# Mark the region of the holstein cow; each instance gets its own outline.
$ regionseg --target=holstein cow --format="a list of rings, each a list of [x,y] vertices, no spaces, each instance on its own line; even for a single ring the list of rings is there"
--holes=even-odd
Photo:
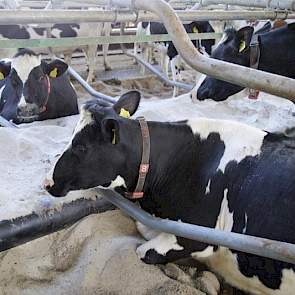
[[[134,114],[140,102],[139,92],[132,91],[122,96],[113,107],[104,107],[93,102],[88,103],[83,106],[80,119],[70,142],[45,180],[44,186],[49,193],[57,197],[65,196],[69,191],[89,188],[98,186],[111,187],[120,184],[125,196],[137,199],[143,209],[156,216],[222,230],[288,242],[295,243],[295,228],[293,218],[295,207],[295,171],[294,139],[288,139],[281,135],[274,135],[234,121],[216,120],[201,118],[175,123],[168,123],[126,119],[119,114]],[[253,294],[293,295],[295,288],[295,265],[185,239],[166,233],[159,233],[137,248],[137,255],[147,263],[167,263],[181,258],[192,257],[203,262],[224,277],[227,282],[240,289]],[[146,180],[138,186],[139,174]],[[142,156],[147,160],[142,162]]]
[[[32,51],[27,49],[23,49],[16,54],[9,63],[5,62],[0,62],[0,83],[1,87],[0,92],[0,115],[9,120],[13,120],[18,123],[35,120],[41,120],[50,119],[77,114],[78,110],[77,95],[65,72],[68,66],[63,62],[59,60],[55,60],[48,64]]]
[[[295,67],[291,66],[295,63],[295,22],[278,29],[262,34],[253,34],[253,27],[248,26],[239,30],[231,29],[226,30],[225,34],[220,43],[212,53],[211,57],[216,59],[225,61],[248,67],[253,67],[265,71],[285,76],[291,78],[295,78]],[[196,87],[192,92],[192,97],[193,101],[211,99],[218,101],[226,100],[230,96],[242,91],[243,87],[236,85],[210,77],[203,76],[203,79],[198,82]]]
[[[161,64],[163,68],[166,75],[168,74],[168,68],[170,63],[173,81],[177,81],[180,80],[180,67],[178,62],[179,56],[177,51],[173,43],[171,41],[158,43],[157,42],[157,46],[161,53]],[[208,21],[196,21],[183,25],[187,33],[209,33],[214,31]],[[165,27],[162,23],[154,22],[144,22],[138,25],[145,29],[147,35],[168,34],[168,33]],[[201,45],[199,41],[195,40],[192,41],[195,46],[199,48],[203,47],[207,54],[211,54],[211,48],[215,43],[215,39],[211,39],[207,40],[201,40]],[[179,93],[177,87],[174,87],[173,97]],[[143,47],[144,55],[150,51]],[[148,54],[144,58],[148,60]],[[137,51],[136,46],[134,51]]]
[[[0,38],[5,39],[43,39],[51,37],[56,38],[79,37],[102,36],[109,36],[111,31],[111,23],[88,23],[76,24],[56,24],[49,28],[39,27],[31,25],[24,26],[22,25],[0,25]],[[72,55],[77,49],[81,49],[84,51],[88,66],[89,71],[88,73],[87,82],[92,82],[95,78],[97,58],[97,47],[96,43],[91,45],[66,48],[62,47],[53,47],[49,49],[38,49],[38,53],[47,53],[56,55],[63,54],[67,64],[70,65]],[[109,44],[105,44],[102,46],[103,52],[103,62],[105,70],[110,70],[111,68],[107,60],[107,55]],[[12,57],[18,51],[14,49],[0,49],[0,58]]]

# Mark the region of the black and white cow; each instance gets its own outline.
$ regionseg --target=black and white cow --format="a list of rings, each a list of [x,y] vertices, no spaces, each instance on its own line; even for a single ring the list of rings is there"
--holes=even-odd
[[[50,119],[77,114],[78,110],[77,95],[68,77],[65,73],[68,67],[65,63],[59,60],[55,60],[50,63],[45,62],[41,57],[32,51],[27,49],[23,49],[12,58],[10,62],[0,62],[0,115],[9,120],[13,120],[19,123],[34,120],[41,120]]]
[[[259,34],[260,59],[259,60],[258,69],[264,71],[277,74],[291,78],[295,78],[295,67],[291,65],[295,64],[295,22],[282,27],[263,34]],[[253,27],[248,26],[239,30],[231,29],[226,30],[225,34],[220,43],[215,50],[213,50],[211,57],[216,59],[225,61],[248,67],[250,66],[250,45],[253,34]],[[192,92],[192,97],[193,101],[211,99],[218,101],[226,100],[229,96],[233,95],[243,90],[243,87],[213,78],[204,76],[203,79],[198,82],[195,88]]]
[[[43,39],[51,37],[53,38],[82,37],[105,36],[109,36],[111,31],[111,23],[87,23],[77,24],[74,23],[70,24],[55,24],[50,28],[28,25],[0,25],[0,39]],[[82,49],[85,55],[87,62],[89,71],[88,73],[87,82],[92,82],[95,78],[97,59],[97,44],[91,44],[87,46],[71,47],[55,47],[48,49],[38,49],[38,53],[42,53],[54,55],[58,55],[63,54],[66,63],[70,66],[72,54],[78,49]],[[102,45],[103,53],[103,64],[105,70],[110,70],[111,67],[107,59],[107,56],[109,44]],[[0,58],[10,58],[17,53],[17,49],[0,49]]]
[[[178,123],[148,122],[151,144],[150,166],[143,190],[144,194],[139,201],[142,208],[159,217],[234,232],[288,242],[295,243],[295,228],[293,218],[295,207],[295,168],[294,139],[288,139],[280,135],[271,134],[238,122],[199,118]],[[119,115],[123,109],[132,115],[138,108],[140,97],[138,92],[132,91],[122,96],[113,107],[104,107],[92,102],[83,106],[80,119],[70,142],[45,180],[44,186],[49,193],[57,197],[65,196],[69,191],[89,188],[98,186],[111,187],[120,184],[122,190],[130,192],[135,190],[142,153],[142,136],[138,120],[127,119]],[[253,294],[294,295],[295,285],[295,265],[193,241],[165,233],[158,233],[137,249],[138,256],[147,263],[165,263],[187,257],[192,257],[203,262],[224,277],[227,282],[240,289]]]
[[[168,75],[169,62],[171,69],[173,82],[174,81],[180,80],[180,76],[179,55],[172,41],[157,43],[157,46],[161,53],[161,58],[160,62],[162,67],[165,74]],[[212,27],[208,21],[196,21],[183,25],[187,33],[210,33],[214,32]],[[138,30],[140,30],[140,27],[145,30],[147,35],[168,34],[168,33],[165,27],[162,23],[154,22],[143,22],[139,24]],[[204,48],[207,54],[211,54],[212,47],[215,43],[215,39],[210,39],[206,40],[201,40],[201,42],[194,40],[192,41],[195,47]],[[145,59],[149,61],[149,57],[150,50],[143,48]],[[179,93],[177,87],[174,87],[173,97]],[[137,49],[135,45],[135,53],[137,53]]]

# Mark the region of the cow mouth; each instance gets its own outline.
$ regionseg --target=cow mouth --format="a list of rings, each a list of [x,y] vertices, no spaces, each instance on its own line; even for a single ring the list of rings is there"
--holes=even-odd
[[[35,115],[27,116],[19,115],[12,121],[17,124],[27,123],[31,123],[39,119],[39,115]]]
[[[14,122],[19,124],[24,123],[30,123],[34,121],[38,120],[41,110],[36,104],[31,104],[27,103],[26,105],[19,107],[18,108],[17,112],[17,116]]]

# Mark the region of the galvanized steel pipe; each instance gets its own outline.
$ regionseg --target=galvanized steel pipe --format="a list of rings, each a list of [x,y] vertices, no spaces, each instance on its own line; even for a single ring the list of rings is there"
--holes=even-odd
[[[177,236],[202,242],[211,245],[216,245],[225,247],[239,251],[252,254],[270,258],[295,264],[295,245],[287,243],[251,236],[231,232],[227,232],[215,229],[164,219],[156,218],[141,209],[136,205],[127,200],[117,193],[113,191],[104,189],[96,189],[107,200],[119,208],[125,213],[147,226],[156,230],[173,234]]]
[[[126,10],[46,10],[42,9],[26,10],[0,10],[0,25],[19,24],[31,24],[35,23],[40,24],[47,24],[93,22],[126,22],[149,21],[162,21],[162,14],[160,14],[155,7],[155,13],[141,11],[137,12]],[[178,11],[177,14],[182,21],[204,20],[239,20],[258,19],[262,20],[273,19],[286,19],[286,13],[281,11],[260,10],[254,11],[241,10],[229,11],[208,11],[204,10],[200,11],[196,10],[188,10],[186,11]],[[144,10],[155,1],[150,2],[146,1],[146,6],[138,6]],[[112,0],[122,3],[126,3],[127,7],[131,0]],[[288,14],[288,18],[295,19],[295,14],[293,13]],[[172,13],[172,8],[169,13]]]
[[[261,8],[265,8],[280,9],[284,10],[284,9],[288,10],[295,11],[295,1],[293,0],[203,0],[199,3],[200,7],[205,6],[217,4],[233,5],[240,6],[252,7]]]
[[[114,4],[132,9],[141,9],[154,12],[161,19],[170,35],[177,50],[182,57],[191,67],[200,72],[218,79],[222,80],[245,87],[256,89],[275,95],[290,99],[291,100],[295,100],[295,80],[277,75],[264,72],[209,58],[199,53],[197,49],[193,45],[186,32],[179,18],[174,12],[170,5],[164,1],[160,0],[151,0],[147,1],[143,0],[111,0]]]

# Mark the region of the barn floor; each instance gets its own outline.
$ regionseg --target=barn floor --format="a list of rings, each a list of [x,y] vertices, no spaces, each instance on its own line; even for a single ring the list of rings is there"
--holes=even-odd
[[[188,285],[169,278],[158,267],[146,265],[137,258],[134,249],[143,241],[137,233],[132,220],[116,210],[85,218],[70,228],[5,252],[0,253],[0,295],[13,294],[122,294],[130,295],[153,294],[206,294]],[[0,128],[0,160],[2,171],[0,182],[0,220],[7,219],[28,214],[34,211],[40,212],[45,209],[58,207],[62,203],[81,197],[92,198],[94,194],[93,190],[72,192],[64,199],[55,199],[44,192],[41,186],[42,180],[56,157],[64,148],[78,119],[78,115],[60,119],[24,125],[19,129]],[[193,105],[188,93],[172,99],[172,89],[164,85],[154,77],[140,77],[137,69],[132,65],[132,61],[126,62],[125,57],[111,57],[111,62],[119,68],[124,70],[110,72],[107,81],[94,83],[94,87],[103,93],[115,96],[132,89],[140,89],[144,98],[137,115],[143,115],[150,120],[171,121],[203,116],[213,118],[233,119],[270,131],[279,131],[295,125],[294,104],[289,101],[261,93],[260,100],[254,101],[245,98],[233,99],[220,103],[206,101]],[[77,86],[81,103],[91,97]],[[190,70],[185,73],[187,80],[194,81],[194,72]],[[83,72],[82,66],[74,63],[74,67]],[[125,68],[118,60],[127,64]],[[125,79],[121,81],[122,76],[124,71]]]

